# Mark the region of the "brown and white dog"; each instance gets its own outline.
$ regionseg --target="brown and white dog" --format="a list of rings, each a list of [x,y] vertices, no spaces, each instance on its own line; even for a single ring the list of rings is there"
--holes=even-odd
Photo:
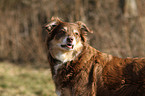
[[[52,76],[55,83],[56,88],[56,92],[58,96],[145,96],[145,59],[141,58],[126,58],[124,59],[112,56],[101,52],[92,47],[87,43],[86,36],[85,36],[87,32],[91,32],[91,31],[84,23],[77,21],[79,22],[74,23],[62,22],[60,19],[56,18],[52,18],[51,22],[49,23],[45,26],[46,30],[48,30],[49,34],[47,39],[48,57],[52,73]]]

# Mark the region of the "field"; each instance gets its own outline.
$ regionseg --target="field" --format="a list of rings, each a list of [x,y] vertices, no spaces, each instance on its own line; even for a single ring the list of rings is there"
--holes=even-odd
[[[42,68],[31,66],[18,65],[7,62],[0,62],[0,96],[56,96],[54,90],[55,88],[53,82],[51,78],[51,74],[50,69],[46,68]]]

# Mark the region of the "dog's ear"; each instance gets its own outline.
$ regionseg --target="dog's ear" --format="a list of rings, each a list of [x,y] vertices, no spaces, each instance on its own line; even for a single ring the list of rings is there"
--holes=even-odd
[[[57,17],[52,17],[50,23],[47,24],[43,27],[49,32],[50,32],[59,25],[62,21]]]
[[[88,28],[83,22],[79,21],[75,22],[78,24],[79,28],[81,31],[81,35],[80,35],[83,42],[86,42],[87,40],[87,36],[86,38],[87,32],[92,33],[94,32]]]
[[[84,32],[85,35],[87,33],[85,32],[93,33],[93,31],[88,28],[83,22],[79,21],[75,22],[78,24],[80,29]]]

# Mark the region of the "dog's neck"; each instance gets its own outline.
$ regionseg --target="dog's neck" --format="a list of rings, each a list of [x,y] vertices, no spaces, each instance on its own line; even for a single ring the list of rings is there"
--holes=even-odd
[[[49,53],[51,56],[51,60],[54,59],[52,60],[56,62],[53,62],[52,67],[51,65],[52,69],[53,77],[54,79],[57,74],[58,69],[62,67],[61,66],[65,64],[65,63],[70,61],[75,60],[82,51],[82,48],[78,49],[80,50],[68,51],[65,52],[60,50],[55,50],[57,49],[49,51]],[[49,62],[52,63],[52,61]],[[50,60],[50,57],[49,58]]]

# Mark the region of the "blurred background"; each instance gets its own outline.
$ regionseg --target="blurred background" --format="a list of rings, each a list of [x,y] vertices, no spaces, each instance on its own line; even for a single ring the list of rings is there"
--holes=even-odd
[[[46,53],[44,44],[45,38],[47,34],[41,27],[50,20],[52,16],[60,17],[63,21],[70,22],[82,21],[90,27],[94,32],[93,34],[89,34],[88,36],[90,40],[89,42],[92,46],[101,51],[111,54],[115,56],[124,57],[141,57],[145,56],[145,1],[143,0],[52,0],[0,0],[0,60],[8,60],[18,62],[47,62]]]
[[[90,45],[103,52],[117,56],[125,58],[126,57],[145,57],[145,0],[0,0],[0,61],[3,62],[7,61],[20,64],[36,64],[34,63],[48,64],[46,53],[45,44],[45,39],[48,33],[41,27],[49,22],[52,16],[59,17],[64,21],[69,22],[83,21],[88,27],[94,31],[94,34],[88,34],[89,40]],[[40,86],[41,92],[38,87],[38,89],[32,92],[32,94],[25,94],[22,89],[28,89],[27,92],[29,91],[29,87],[20,88],[21,84],[16,87],[22,91],[23,95],[17,95],[18,96],[54,96],[49,91],[44,92]],[[7,85],[9,89],[9,83],[7,84],[6,82],[0,84],[0,94],[8,93],[12,95],[1,95],[4,96],[13,96],[12,93],[7,92],[3,91],[7,88]],[[14,67],[6,63],[1,63],[0,68],[0,74],[1,72],[5,73],[7,69],[12,73],[13,72],[8,69]],[[1,81],[6,78],[11,76],[8,75],[7,77],[0,75],[0,79]],[[17,82],[17,80],[14,79],[17,74],[15,74],[11,79]],[[23,80],[28,76],[30,78],[28,74],[22,78]],[[34,72],[33,76],[37,75],[41,75]],[[28,82],[31,82],[34,78],[39,79],[34,77]],[[18,74],[19,81],[22,81]],[[26,80],[26,85],[30,85]],[[15,73],[21,73],[20,70]],[[9,66],[5,66],[3,69],[4,64]],[[27,69],[30,74],[31,71]],[[25,70],[20,76],[24,74]],[[33,70],[39,70],[34,68]],[[54,90],[51,91],[53,94]],[[51,76],[50,75],[49,81],[50,80]],[[49,89],[54,89],[53,87]],[[42,94],[46,93],[47,95]],[[45,73],[43,69],[44,75]]]

